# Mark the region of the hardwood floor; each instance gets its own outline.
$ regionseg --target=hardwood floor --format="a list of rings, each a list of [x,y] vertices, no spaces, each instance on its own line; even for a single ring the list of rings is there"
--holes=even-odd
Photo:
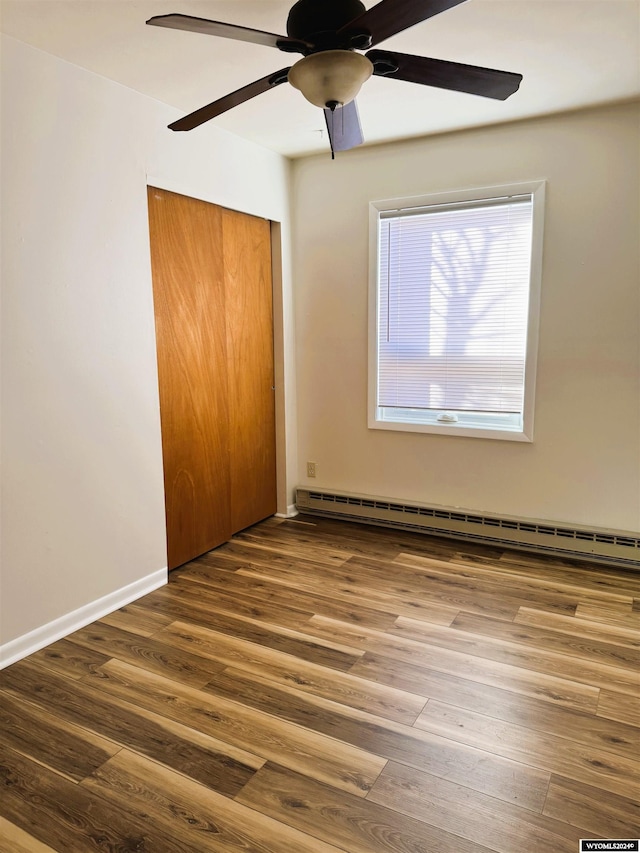
[[[169,585],[0,672],[0,777],[0,852],[5,853],[88,853],[92,851],[180,853],[577,853],[580,838],[639,838],[640,829],[640,574],[329,520],[278,520],[273,518],[243,532],[227,544],[172,573]]]

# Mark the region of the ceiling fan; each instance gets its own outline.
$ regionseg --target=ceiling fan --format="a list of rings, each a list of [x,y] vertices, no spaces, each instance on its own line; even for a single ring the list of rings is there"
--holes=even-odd
[[[395,34],[461,3],[466,0],[383,0],[368,10],[360,0],[298,0],[289,11],[285,36],[226,23],[180,14],[171,14],[151,17],[146,24],[196,32],[274,47],[286,53],[298,53],[304,56],[293,65],[279,70],[247,85],[168,125],[174,131],[190,130],[234,107],[287,81],[300,90],[306,99],[324,110],[332,153],[350,149],[364,141],[355,99],[362,85],[372,74],[425,85],[504,100],[519,88],[523,75],[408,54],[370,48]]]

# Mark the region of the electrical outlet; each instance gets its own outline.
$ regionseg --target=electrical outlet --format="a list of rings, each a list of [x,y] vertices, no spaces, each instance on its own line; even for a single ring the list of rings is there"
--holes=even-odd
[[[307,464],[307,476],[310,478],[315,478],[316,476],[316,464],[317,463],[308,461]]]

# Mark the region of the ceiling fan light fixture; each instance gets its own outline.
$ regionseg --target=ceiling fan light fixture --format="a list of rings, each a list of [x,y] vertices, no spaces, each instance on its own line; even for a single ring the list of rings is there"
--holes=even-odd
[[[308,101],[318,107],[322,108],[337,104],[344,106],[354,100],[363,84],[373,74],[373,66],[370,60],[361,54],[346,50],[328,50],[312,54],[300,60],[290,69],[288,77],[290,83],[301,92]]]

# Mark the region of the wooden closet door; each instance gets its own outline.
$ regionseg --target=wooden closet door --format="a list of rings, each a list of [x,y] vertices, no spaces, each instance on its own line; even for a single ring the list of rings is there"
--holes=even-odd
[[[232,531],[236,532],[274,513],[276,509],[275,420],[271,248],[270,222],[223,208],[222,223],[227,332],[230,443],[230,510]]]
[[[158,360],[169,568],[174,568],[228,540],[232,534],[276,512],[274,380],[270,222],[152,187],[148,189],[152,268]]]
[[[158,362],[169,568],[175,568],[229,539],[232,533],[230,512],[229,407],[227,343],[221,209],[213,205],[173,193],[148,187],[151,253]]]

